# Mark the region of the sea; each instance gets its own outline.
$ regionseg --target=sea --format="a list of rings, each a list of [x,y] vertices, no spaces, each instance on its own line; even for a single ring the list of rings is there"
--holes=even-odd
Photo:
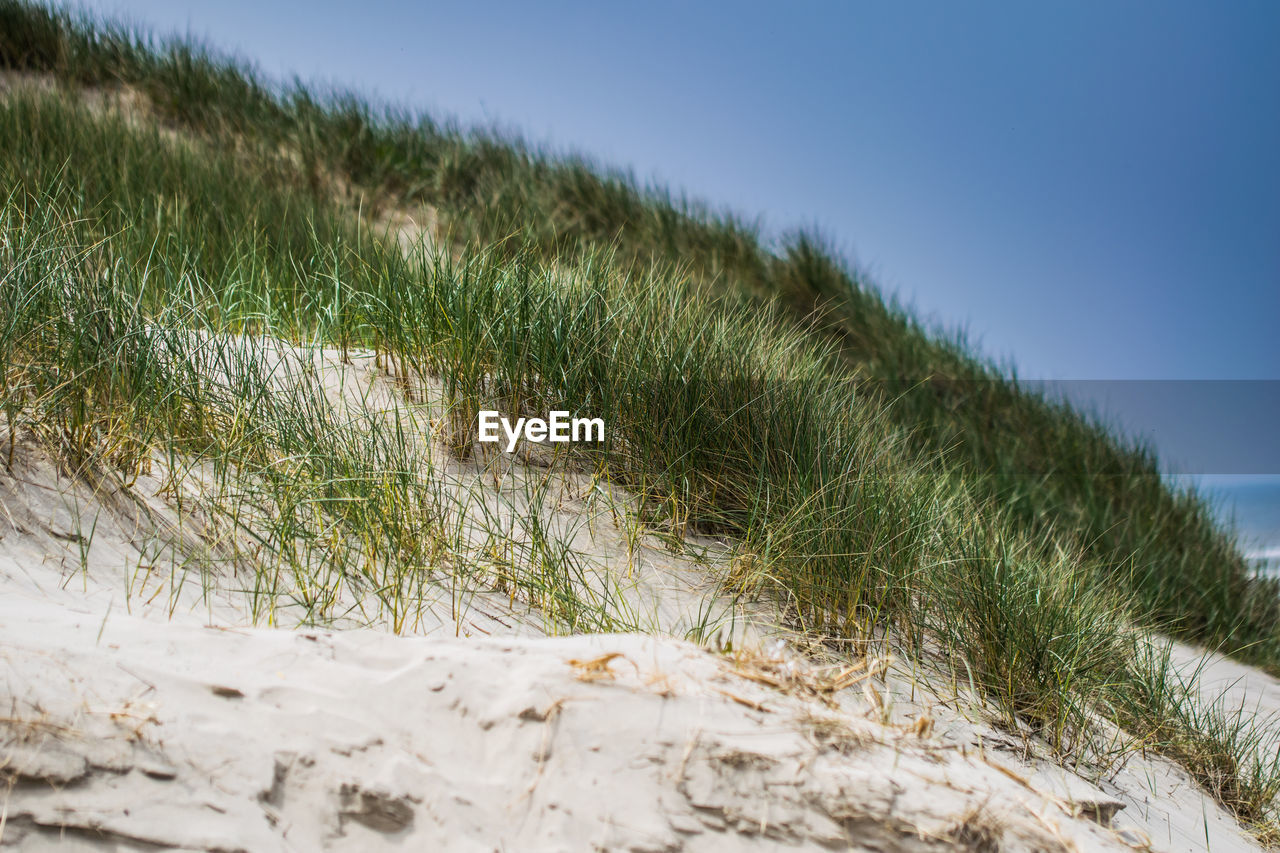
[[[1196,486],[1212,503],[1220,519],[1234,528],[1242,550],[1260,572],[1280,577],[1280,475],[1201,475]]]
[[[1137,440],[1156,451],[1165,476],[1178,485],[1192,485],[1210,501],[1222,522],[1234,530],[1241,548],[1260,572],[1280,577],[1280,441],[1276,441],[1275,424],[1280,421],[1280,379],[1254,380],[1057,380],[1019,381],[1030,389],[1066,401],[1120,435]]]

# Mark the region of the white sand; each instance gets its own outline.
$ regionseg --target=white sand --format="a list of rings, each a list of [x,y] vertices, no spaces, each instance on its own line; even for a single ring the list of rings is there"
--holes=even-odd
[[[1119,847],[1109,832],[1068,816],[1061,806],[981,760],[853,713],[838,714],[819,702],[787,696],[736,676],[730,663],[687,644],[627,634],[536,640],[472,641],[401,638],[370,632],[327,633],[201,628],[83,610],[39,598],[6,595],[0,603],[8,713],[4,728],[7,771],[16,781],[8,799],[4,841],[23,850],[45,849],[56,838],[72,849],[143,850],[150,844],[200,850],[577,850],[771,849],[799,844],[907,849],[939,848],[960,840],[999,839],[1002,849],[1057,849],[1060,838],[1090,850]],[[621,656],[596,668],[572,664],[615,652]]]

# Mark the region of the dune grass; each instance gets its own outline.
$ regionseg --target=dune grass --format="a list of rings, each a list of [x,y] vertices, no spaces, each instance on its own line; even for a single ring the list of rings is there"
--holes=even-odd
[[[796,625],[817,634],[871,641],[887,633],[911,652],[950,665],[1003,715],[1075,761],[1102,762],[1110,749],[1152,749],[1177,760],[1245,821],[1270,832],[1280,775],[1270,723],[1199,700],[1193,676],[1178,674],[1152,629],[1200,640],[1276,666],[1276,589],[1256,580],[1198,498],[1163,486],[1151,452],[1127,445],[1078,412],[1028,394],[954,341],[934,336],[882,299],[812,236],[797,235],[770,252],[754,228],[578,160],[555,158],[491,134],[462,132],[339,97],[262,85],[249,70],[184,42],[167,44],[9,0],[0,0],[0,65],[91,87],[133,86],[153,113],[89,107],[76,89],[10,91],[0,104],[0,177],[8,190],[0,227],[0,403],[10,435],[36,434],[82,476],[111,477],[124,487],[154,458],[214,467],[207,508],[233,530],[255,531],[256,547],[233,546],[230,562],[249,564],[265,621],[283,599],[320,622],[346,615],[344,589],[370,597],[397,630],[411,628],[426,579],[448,577],[463,598],[481,588],[505,588],[567,632],[642,627],[533,511],[521,531],[476,542],[418,437],[431,428],[427,416],[346,417],[328,401],[307,355],[319,346],[371,349],[400,366],[410,400],[416,378],[438,377],[445,391],[444,433],[458,457],[474,454],[475,411],[484,406],[525,415],[561,408],[606,419],[607,442],[574,448],[572,462],[634,491],[649,529],[715,533],[734,544],[728,588],[776,598]],[[438,205],[450,236],[443,246],[402,250],[359,215],[390,201]],[[1118,723],[1129,737],[1118,747],[1096,720]]]

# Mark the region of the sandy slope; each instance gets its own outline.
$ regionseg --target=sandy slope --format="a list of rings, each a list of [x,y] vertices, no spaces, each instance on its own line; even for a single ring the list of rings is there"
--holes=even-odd
[[[909,850],[1001,843],[1001,849],[1056,849],[1074,839],[1083,850],[1119,847],[1108,832],[1067,816],[1058,804],[976,757],[818,701],[774,691],[736,675],[732,664],[684,643],[628,634],[537,640],[470,641],[400,638],[369,632],[330,633],[212,629],[100,614],[37,598],[4,596],[7,771],[15,781],[6,806],[5,842],[41,850],[55,838],[90,849],[147,850],[150,844],[202,850],[770,849],[798,844]]]
[[[550,623],[517,599],[476,586],[461,603],[445,582],[423,586],[424,605],[400,637],[349,589],[352,630],[254,628],[266,616],[287,627],[298,620],[288,605],[269,607],[245,591],[252,568],[232,531],[200,513],[201,470],[187,470],[178,489],[163,489],[161,465],[126,492],[71,480],[36,446],[20,441],[13,471],[0,474],[0,759],[6,784],[0,843],[20,849],[150,850],[675,850],[775,848],[1041,850],[1074,849],[1248,850],[1255,847],[1230,818],[1168,762],[1132,757],[1123,767],[1069,774],[1028,739],[1000,730],[974,698],[927,671],[869,661],[808,650],[757,611],[733,608],[737,657],[713,654],[681,640],[715,592],[730,549],[711,540],[665,543],[613,521],[626,494],[597,500],[602,484],[528,452],[501,460],[443,461],[435,470],[486,516],[508,518],[513,537],[535,498],[549,525],[654,633],[544,638]],[[385,412],[407,406],[370,357],[308,353],[336,408]],[[1234,663],[1217,661],[1214,677],[1247,679],[1236,687],[1270,707],[1280,706],[1276,682]],[[554,485],[532,493],[531,480]]]

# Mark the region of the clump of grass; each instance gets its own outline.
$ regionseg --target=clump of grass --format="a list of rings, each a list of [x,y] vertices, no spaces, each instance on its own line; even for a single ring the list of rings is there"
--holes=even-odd
[[[208,292],[208,283],[197,281],[162,305],[148,303],[149,278],[120,260],[107,264],[114,238],[85,247],[74,232],[89,221],[58,206],[56,192],[45,204],[27,210],[10,199],[3,212],[0,360],[7,434],[30,434],[55,450],[76,476],[122,490],[157,456],[168,461],[168,478],[182,480],[182,468],[205,467],[200,506],[230,550],[222,568],[250,568],[245,581],[258,619],[274,625],[283,606],[302,624],[384,622],[396,631],[409,630],[421,619],[427,586],[446,582],[463,599],[490,584],[493,567],[475,536],[501,537],[501,532],[476,521],[473,497],[436,472],[427,444],[429,413],[411,407],[382,413],[361,405],[339,409],[317,368],[318,349],[281,340],[295,325],[276,331],[269,316],[253,321],[265,335],[242,335],[214,298],[192,303],[183,296]],[[536,607],[552,631],[637,629],[613,588],[599,585],[555,532],[526,518],[537,530],[515,540],[526,548],[503,568],[503,587],[512,598]],[[157,277],[171,259],[153,255],[142,270]],[[332,284],[323,272],[306,281],[316,291]],[[311,329],[322,329],[323,314],[309,318]]]
[[[1207,658],[1179,666],[1174,661],[1172,644],[1162,639],[1147,638],[1133,647],[1131,664],[1122,690],[1114,690],[1109,698],[1118,718],[1141,740],[1140,746],[1173,759],[1267,843],[1275,844],[1280,826],[1277,798],[1280,794],[1280,739],[1274,714],[1264,714],[1244,693],[1233,702],[1229,692],[1216,698],[1204,696],[1199,681]]]
[[[924,583],[928,591],[919,620],[930,627],[927,637],[966,662],[965,677],[981,685],[1011,726],[1021,720],[1059,752],[1072,752],[1071,739],[1089,735],[1093,709],[1121,677],[1130,658],[1130,629],[1124,602],[1100,589],[1077,555],[1061,554],[1056,561],[1045,560],[1024,542],[1010,541],[1007,535],[978,514],[946,533],[954,543],[950,558],[932,566]]]

